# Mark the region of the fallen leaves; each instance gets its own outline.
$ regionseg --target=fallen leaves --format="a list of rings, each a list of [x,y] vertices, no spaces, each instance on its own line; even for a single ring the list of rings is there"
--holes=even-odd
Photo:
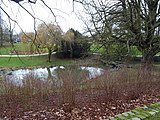
[[[70,112],[66,111],[66,107],[70,107],[71,106],[67,103],[61,105],[57,105],[55,101],[53,103],[53,98],[50,98],[50,100],[40,103],[42,102],[38,103],[35,99],[29,103],[21,103],[17,102],[16,104],[16,99],[11,102],[10,103],[9,101],[7,105],[0,106],[0,118],[4,120],[15,120],[13,119],[20,120],[102,120],[108,118],[109,116],[113,116],[117,114],[125,112],[133,109],[137,107],[146,105],[160,101],[160,94],[155,93],[157,94],[144,94],[139,97],[140,98],[128,100],[129,99],[119,99],[106,102],[104,101],[103,96],[100,96],[96,95],[96,97],[86,97],[86,95],[82,96],[81,95],[76,98],[75,104],[74,108],[72,105],[71,109],[72,108]],[[0,101],[3,101],[3,97],[0,97]]]

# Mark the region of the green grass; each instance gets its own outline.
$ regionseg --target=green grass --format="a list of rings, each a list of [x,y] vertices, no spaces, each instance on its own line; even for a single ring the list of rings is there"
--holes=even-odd
[[[37,50],[34,44],[30,43],[16,43],[12,44],[10,43],[6,43],[6,45],[5,43],[3,47],[0,47],[0,55],[7,55],[14,51],[28,52],[35,51]],[[42,50],[40,51],[47,52],[47,50],[43,48],[44,49],[40,49]]]
[[[90,51],[94,53],[94,52],[102,54],[104,54],[105,50],[106,49],[102,46],[97,44],[92,44],[90,48]]]
[[[40,57],[36,56],[38,57],[11,57],[13,58],[9,57],[0,57],[0,67],[6,68],[19,67],[27,67],[42,66],[42,67],[45,66],[52,66],[61,65],[76,64],[77,61],[68,59],[63,59],[53,58],[52,62],[47,62],[48,58],[48,56],[38,56]],[[26,44],[27,43],[14,43],[12,46],[10,43],[6,43],[5,45],[4,43],[4,46],[0,48],[0,55],[8,55],[12,52],[10,51],[16,51],[14,50],[20,51],[24,51],[28,52],[32,50],[30,49],[34,50],[36,49],[34,45],[30,43]],[[46,52],[46,49],[41,49],[41,51]],[[85,64],[84,62],[83,60],[83,64]],[[78,64],[80,63],[79,61]],[[31,47],[32,45],[32,49]]]
[[[92,52],[101,53],[99,54],[103,54],[107,51],[105,51],[105,47],[99,44],[92,44],[90,48],[90,51]],[[138,55],[142,55],[142,53],[138,50],[136,46],[132,46],[130,50],[131,54],[134,56]],[[113,48],[115,47],[117,46],[113,46]],[[159,52],[159,54],[160,54],[160,53]]]
[[[12,51],[12,48],[1,48],[0,51],[0,55],[7,55],[11,52],[9,51]]]
[[[16,43],[12,44],[11,43],[8,43],[4,44],[4,46],[0,48],[0,54],[3,55],[7,55],[11,53],[11,51],[13,51],[18,50],[23,48],[24,50],[23,46],[24,48],[24,45],[20,43]],[[25,49],[27,47],[27,43],[25,46],[26,46]]]
[[[6,55],[10,54],[12,50],[15,50],[11,47],[1,47],[0,50],[0,54],[2,55]]]
[[[74,60],[64,59],[59,59],[51,60],[53,61],[49,63],[48,61],[47,63],[47,56],[38,56],[34,57],[23,57],[19,58],[21,57],[17,58],[19,57],[15,58],[11,58],[7,57],[0,58],[0,67],[8,67],[6,68],[10,67],[8,68],[13,67],[26,67],[41,66],[48,66],[53,65],[51,66],[58,65],[62,65],[73,64],[74,62]]]

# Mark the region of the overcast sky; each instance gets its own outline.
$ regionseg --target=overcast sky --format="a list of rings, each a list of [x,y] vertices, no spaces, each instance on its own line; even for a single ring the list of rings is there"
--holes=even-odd
[[[81,8],[79,5],[75,4],[74,5],[74,12],[73,9],[73,5],[72,0],[44,0],[49,7],[52,8],[53,11],[56,16],[56,20],[57,22],[61,27],[64,32],[66,32],[69,28],[73,28],[81,32],[83,31],[83,27],[82,23],[84,23],[78,19],[75,13],[76,10],[76,12],[80,10]],[[31,15],[30,15],[22,8],[16,3],[12,1],[4,0],[4,3],[1,3],[1,7],[10,15],[12,19],[16,20],[22,29],[26,32],[34,31],[34,24],[33,26],[34,20]],[[43,3],[38,0],[36,4],[30,4],[26,1],[28,0],[24,0],[24,2],[20,2],[22,6],[23,6],[33,15],[47,23],[54,22],[55,20],[55,18],[51,12],[47,7],[45,7]],[[20,30],[17,25],[12,24],[12,28],[14,28],[15,25],[15,29],[19,34]],[[8,22],[7,18],[5,14],[4,15],[3,13],[2,18]],[[36,19],[37,24],[40,23],[40,20]]]

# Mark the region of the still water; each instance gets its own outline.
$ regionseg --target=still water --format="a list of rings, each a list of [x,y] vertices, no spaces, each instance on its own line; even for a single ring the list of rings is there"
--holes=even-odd
[[[57,74],[58,74],[57,72],[59,69],[62,70],[68,69],[63,66],[54,66],[56,67],[45,68],[29,69],[21,69],[12,71],[8,71],[8,74],[4,76],[9,80],[15,82],[17,84],[22,84],[22,82],[26,77],[27,76],[31,75],[42,80],[44,80],[48,78],[50,74],[51,77],[57,78]],[[104,73],[104,70],[102,68],[94,67],[88,67],[82,66],[77,68],[74,70],[80,69],[82,71],[86,71],[88,75],[86,79],[88,79],[95,78],[95,77],[100,75]]]

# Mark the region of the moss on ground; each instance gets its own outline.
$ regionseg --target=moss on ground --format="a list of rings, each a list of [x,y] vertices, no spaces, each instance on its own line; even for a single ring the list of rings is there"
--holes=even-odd
[[[114,117],[110,117],[109,120],[160,120],[160,102],[158,103],[156,103],[149,106],[146,106],[134,109],[134,110],[127,112],[117,115]]]

